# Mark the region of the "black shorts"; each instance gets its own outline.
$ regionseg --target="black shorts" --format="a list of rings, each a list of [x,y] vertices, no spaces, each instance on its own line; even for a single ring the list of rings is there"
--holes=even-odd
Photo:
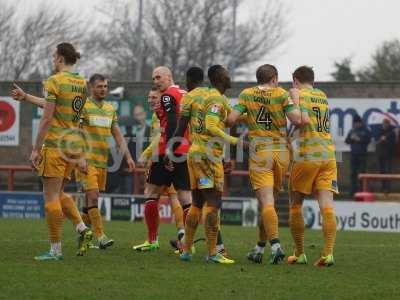
[[[170,171],[165,168],[163,157],[160,157],[157,162],[153,162],[148,173],[147,182],[154,185],[161,186],[165,186],[169,187],[172,183],[176,190],[190,190],[190,181],[187,163],[186,159],[182,162],[174,162],[174,170]]]

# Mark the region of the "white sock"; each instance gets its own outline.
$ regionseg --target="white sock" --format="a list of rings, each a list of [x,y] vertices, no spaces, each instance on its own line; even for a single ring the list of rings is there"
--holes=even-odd
[[[50,253],[54,255],[60,255],[62,254],[61,243],[62,242],[58,242],[54,243],[50,243],[51,249],[50,248]]]
[[[272,245],[271,246],[271,250],[272,252],[276,252],[281,246],[280,247],[280,243],[276,243]]]
[[[87,226],[83,223],[85,222],[82,222],[78,224],[77,223],[76,230],[79,234],[80,233],[84,231],[86,228],[87,230]]]
[[[255,249],[257,253],[259,253],[264,254],[265,248],[266,247],[261,247],[258,245],[256,245]]]
[[[221,244],[216,246],[217,252],[219,252],[223,250],[224,250],[224,244]]]

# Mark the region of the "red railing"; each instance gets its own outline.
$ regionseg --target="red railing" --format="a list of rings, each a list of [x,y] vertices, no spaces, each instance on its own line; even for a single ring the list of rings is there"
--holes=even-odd
[[[400,180],[400,174],[378,174],[366,173],[362,173],[358,175],[359,180],[361,180],[362,184],[362,192],[368,192],[368,185],[369,181],[377,181]]]
[[[9,191],[13,191],[14,189],[14,178],[15,172],[31,172],[32,170],[32,168],[30,166],[26,165],[0,165],[0,171],[4,171],[8,173],[7,182],[7,190]]]

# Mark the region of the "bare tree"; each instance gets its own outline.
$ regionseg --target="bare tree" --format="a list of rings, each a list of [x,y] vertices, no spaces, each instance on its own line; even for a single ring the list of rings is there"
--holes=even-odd
[[[162,0],[150,0],[145,2],[146,6],[143,38],[145,59],[142,72],[148,77],[150,69],[156,65],[167,65],[171,67],[178,78],[182,78],[186,69],[194,64],[206,68],[215,62],[227,66],[234,64],[239,71],[243,73],[249,72],[246,68],[252,63],[266,57],[284,43],[286,35],[286,20],[282,5],[279,1],[266,0],[262,12],[254,21],[248,20],[237,25],[236,30],[237,40],[233,43],[232,13],[232,0],[178,0],[174,1]],[[104,22],[97,33],[91,34],[92,39],[97,41],[97,46],[92,48],[98,51],[97,55],[105,58],[107,66],[116,79],[133,80],[137,63],[138,51],[137,12],[136,14],[137,2],[127,1],[109,1],[109,8],[102,10],[105,14]]]
[[[112,74],[113,80],[124,80],[133,81],[135,77],[136,66],[138,65],[139,43],[138,38],[137,5],[137,1],[109,0],[102,4],[102,7],[96,9],[101,15],[101,20],[94,30],[87,35],[84,44],[85,48],[89,51],[91,56],[99,62],[92,69],[102,70],[102,72]],[[148,60],[149,46],[146,38],[143,41],[143,51],[145,60],[142,65],[142,72],[148,75],[149,67],[146,61]],[[149,30],[144,23],[144,31],[148,32]]]
[[[59,10],[50,6],[42,5],[38,10],[23,18],[19,18],[13,11],[16,8],[9,8],[12,12],[5,12],[8,21],[6,21],[5,30],[1,30],[0,49],[0,60],[2,63],[0,74],[0,78],[10,80],[32,79],[33,75],[43,77],[48,75],[52,72],[51,56],[56,44],[63,41],[76,42],[78,41],[83,31],[83,24],[79,19],[74,17],[66,10]],[[4,21],[4,17],[0,15],[0,19]]]
[[[177,74],[182,75],[189,66],[195,64],[205,68],[211,64],[218,63],[228,66],[233,64],[242,72],[249,72],[244,68],[253,62],[264,58],[272,52],[283,43],[286,36],[285,26],[286,22],[282,4],[276,1],[267,1],[263,11],[254,21],[248,20],[236,26],[236,41],[231,40],[233,36],[232,17],[232,1],[228,0],[216,1],[212,0],[194,1],[196,0],[176,1],[161,0],[152,2],[152,14],[149,20],[155,38],[150,39],[154,42],[155,63],[170,65]]]
[[[14,19],[15,12],[11,6],[6,5],[2,2],[2,8],[0,11],[0,62],[1,60],[0,77],[2,79],[9,79],[9,71],[10,71],[7,67],[9,61],[11,57],[11,52],[12,48],[8,47],[8,45],[13,34],[12,28],[13,28],[12,20]]]

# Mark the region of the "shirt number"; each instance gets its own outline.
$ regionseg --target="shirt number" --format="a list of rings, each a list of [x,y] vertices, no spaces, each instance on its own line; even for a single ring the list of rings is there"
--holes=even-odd
[[[314,113],[315,112],[317,119],[317,130],[318,132],[322,132],[324,131],[327,133],[331,132],[330,131],[329,111],[328,109],[326,110],[324,115],[322,119],[322,116],[321,109],[318,107],[313,107],[312,109]]]
[[[264,105],[263,107],[261,107],[257,115],[257,117],[256,122],[259,124],[264,124],[265,128],[265,130],[271,130],[272,126],[272,120],[271,115],[268,111]]]

